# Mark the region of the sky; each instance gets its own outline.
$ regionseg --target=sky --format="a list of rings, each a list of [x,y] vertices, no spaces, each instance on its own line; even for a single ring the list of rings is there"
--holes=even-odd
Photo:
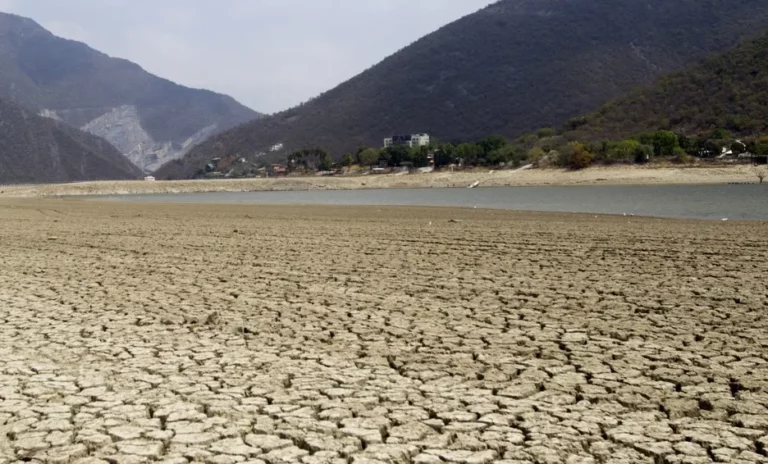
[[[132,60],[150,72],[186,86],[208,89],[230,95],[256,111],[272,113],[289,108],[336,86],[432,31],[490,4],[493,0],[0,0],[0,11],[30,17],[57,35],[83,42],[108,55]]]

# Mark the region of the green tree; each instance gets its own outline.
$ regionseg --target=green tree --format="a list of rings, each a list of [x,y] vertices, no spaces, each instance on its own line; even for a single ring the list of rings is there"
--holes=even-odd
[[[694,152],[700,157],[710,158],[719,156],[722,152],[722,150],[727,144],[726,140],[701,138],[696,141]]]
[[[455,148],[453,144],[449,143],[444,143],[439,145],[439,146],[435,152],[435,167],[440,167],[455,163],[456,159],[455,154]]]
[[[476,165],[478,161],[479,154],[481,153],[481,149],[475,144],[465,143],[456,146],[456,155],[459,159],[463,160],[466,165]]]
[[[351,153],[347,153],[344,157],[342,162],[343,166],[349,167],[350,166],[355,162]]]
[[[740,154],[746,153],[747,149],[746,145],[742,142],[738,141],[734,141],[730,146],[731,151],[735,155],[742,155]]]
[[[329,153],[326,152],[321,155],[319,162],[319,169],[323,171],[327,171],[331,169],[333,166],[333,162],[332,158]]]
[[[679,147],[679,141],[677,135],[670,131],[662,131],[664,130],[655,132],[653,141],[654,151],[656,155],[665,157],[674,156],[675,152],[675,149]]]
[[[527,160],[531,163],[538,163],[541,159],[545,157],[546,153],[542,148],[538,147],[534,147],[527,152]]]
[[[629,163],[634,162],[643,162],[643,159],[646,155],[653,154],[653,147],[649,145],[643,145],[638,140],[629,140],[609,143],[607,152],[606,161],[611,162],[625,162]]]
[[[635,163],[641,164],[645,163],[649,161],[653,154],[653,147],[650,145],[640,144],[636,151],[634,159]]]
[[[674,156],[674,152],[675,148],[679,147],[679,142],[678,137],[674,132],[663,130],[644,134],[639,137],[639,141],[644,144],[652,145],[654,149],[654,155],[660,157],[669,157]]]
[[[385,156],[389,161],[390,164],[394,166],[401,166],[405,163],[409,163],[412,162],[411,150],[408,146],[402,145],[398,145],[389,147],[384,150]]]
[[[687,152],[691,152],[695,151],[695,147],[696,139],[695,137],[689,137],[682,134],[678,134],[679,144],[680,148],[684,149]]]
[[[548,152],[555,149],[568,143],[568,140],[564,137],[555,135],[557,136],[548,137],[538,142],[536,145],[540,147],[544,152]]]
[[[480,141],[476,144],[480,147],[482,153],[487,157],[491,153],[495,151],[503,148],[508,145],[508,141],[503,137],[496,135],[492,135]]]
[[[375,164],[378,162],[380,154],[379,150],[372,148],[367,148],[358,153],[358,164],[365,166],[370,166]]]
[[[488,154],[487,159],[490,164],[497,165],[502,163],[513,164],[518,164],[520,160],[525,157],[525,152],[520,148],[509,145],[495,150]]]
[[[527,149],[529,149],[533,147],[539,139],[536,134],[528,134],[519,137],[515,140],[515,144],[520,145]]]
[[[752,155],[755,162],[760,163],[768,162],[768,137],[760,137],[757,141],[751,142],[748,150]]]
[[[414,167],[418,168],[425,167],[429,166],[429,160],[428,156],[430,149],[427,145],[422,147],[414,147],[411,151],[411,161]]]

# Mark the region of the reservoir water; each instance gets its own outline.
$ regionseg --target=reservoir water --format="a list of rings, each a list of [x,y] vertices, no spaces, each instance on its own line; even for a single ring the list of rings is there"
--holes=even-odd
[[[649,186],[553,186],[462,189],[393,189],[217,193],[169,194],[112,196],[108,198],[124,201],[155,203],[195,203],[297,205],[349,205],[475,207],[510,210],[609,214],[716,220],[768,220],[768,185],[671,185]]]

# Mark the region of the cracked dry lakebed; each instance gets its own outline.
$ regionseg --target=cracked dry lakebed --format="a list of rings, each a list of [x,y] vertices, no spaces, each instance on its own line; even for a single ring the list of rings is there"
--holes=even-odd
[[[155,462],[356,464],[499,463],[768,463],[768,228],[766,224],[429,208],[328,207],[127,204],[71,200],[0,200],[0,462],[111,464]]]

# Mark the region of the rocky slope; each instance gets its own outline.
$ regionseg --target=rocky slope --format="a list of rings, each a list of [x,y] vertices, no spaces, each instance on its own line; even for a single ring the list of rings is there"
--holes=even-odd
[[[109,57],[81,43],[56,37],[33,21],[22,17],[0,13],[0,97],[105,138],[146,171],[152,171],[165,162],[183,155],[193,146],[211,135],[261,116],[227,96],[207,91],[187,88],[150,74],[137,65],[128,61]]]
[[[768,30],[768,0],[503,0],[443,28],[395,54],[370,69],[304,105],[229,131],[208,141],[189,154],[182,163],[172,163],[157,173],[165,177],[190,177],[211,158],[236,153],[242,156],[284,142],[286,151],[319,145],[339,156],[362,145],[380,146],[384,137],[397,133],[428,132],[442,140],[473,139],[497,133],[511,138],[536,128],[559,124],[573,116],[583,114],[637,86],[650,83],[659,76],[696,62],[716,51],[731,47],[746,37]]]
[[[142,172],[104,139],[71,127],[61,122],[39,116],[10,102],[0,100],[0,183],[33,183],[107,179],[134,179],[142,176]]]

